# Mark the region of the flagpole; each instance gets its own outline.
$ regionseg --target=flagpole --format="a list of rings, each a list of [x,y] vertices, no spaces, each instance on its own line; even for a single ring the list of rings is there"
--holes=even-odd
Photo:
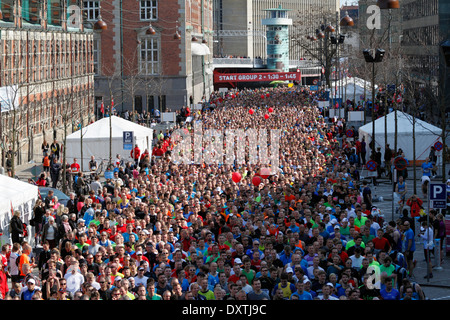
[[[111,107],[109,116],[110,134],[110,138],[109,145],[110,143],[109,150],[109,164],[111,167],[112,161],[112,112],[114,103],[113,96],[111,99]]]

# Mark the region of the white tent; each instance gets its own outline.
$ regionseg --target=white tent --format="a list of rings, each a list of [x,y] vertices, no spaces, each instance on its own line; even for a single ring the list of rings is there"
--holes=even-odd
[[[364,92],[366,98],[370,100],[371,96],[372,89],[370,81],[366,81],[360,78],[354,77],[347,77],[337,82],[333,82],[333,89],[337,84],[337,98],[339,98],[342,90],[343,99],[352,100],[354,99],[357,102],[361,100],[361,96],[364,96]],[[375,84],[375,89],[379,88]]]
[[[30,231],[29,221],[32,217],[33,208],[38,197],[38,187],[34,185],[4,175],[0,175],[0,226],[3,234],[0,238],[1,244],[10,243],[9,224],[12,217],[11,209],[21,211],[22,215],[21,217],[22,221],[28,225],[28,231]],[[30,241],[30,236],[27,240]]]
[[[98,162],[103,159],[109,161],[110,151],[110,136],[112,137],[112,145],[111,152],[113,162],[117,154],[120,154],[122,159],[126,161],[131,161],[130,150],[124,150],[123,131],[132,131],[134,136],[133,148],[136,143],[142,152],[147,148],[151,154],[152,141],[153,139],[153,130],[149,128],[139,125],[119,117],[112,116],[110,125],[110,117],[103,118],[82,129],[83,135],[83,171],[88,171],[88,164],[93,154]],[[80,137],[81,129],[67,136],[66,147],[66,157],[68,163],[72,163],[73,158],[77,158],[81,166],[81,141]],[[112,128],[111,135],[110,134],[110,127]]]
[[[429,155],[430,149],[437,141],[442,141],[440,137],[442,130],[439,128],[417,118],[415,120],[415,134],[416,160],[422,161]],[[413,153],[413,117],[406,113],[397,110],[397,126],[398,130],[397,137],[397,146],[403,150],[408,161],[414,160]],[[382,155],[384,157],[385,143],[385,117],[387,118],[387,142],[393,150],[395,143],[395,112],[391,112],[386,116],[375,119],[375,148],[380,147]],[[359,141],[364,137],[367,145],[367,153],[369,156],[371,152],[369,146],[372,139],[372,129],[373,123],[371,122],[359,128]]]

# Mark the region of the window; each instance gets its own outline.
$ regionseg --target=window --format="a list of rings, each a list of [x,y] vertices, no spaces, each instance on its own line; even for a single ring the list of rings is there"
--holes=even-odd
[[[141,39],[140,50],[140,72],[147,75],[154,74],[159,74],[159,46],[157,38],[145,38]]]
[[[96,21],[100,13],[99,1],[84,1],[84,10],[87,21]]]
[[[14,1],[12,0],[2,0],[0,3],[1,4],[0,8],[3,14],[2,17],[3,15],[2,19],[7,22],[13,22],[14,20],[13,16],[14,17],[13,13],[14,9]]]
[[[159,109],[161,112],[165,112],[167,111],[166,102],[166,95],[160,95],[162,96],[158,96],[158,105]]]
[[[47,5],[48,5],[47,22],[53,25],[60,26],[61,24],[61,20],[62,10],[61,3],[57,0],[48,0]]]
[[[138,95],[137,94],[134,98],[135,102],[135,109],[138,113],[142,113],[143,108],[142,107],[142,96]]]
[[[101,46],[100,39],[94,39],[93,42],[93,62],[94,72],[96,75],[100,74],[100,66],[101,50]]]
[[[141,20],[156,20],[158,15],[157,8],[157,0],[143,0],[139,2],[141,3],[140,4]]]

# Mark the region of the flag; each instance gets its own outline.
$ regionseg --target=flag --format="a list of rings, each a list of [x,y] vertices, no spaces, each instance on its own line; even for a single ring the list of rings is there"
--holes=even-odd
[[[115,109],[114,108],[114,98],[111,98],[111,105],[110,114],[112,115]]]
[[[104,109],[104,104],[102,99],[101,106],[101,112],[103,115],[105,110]]]

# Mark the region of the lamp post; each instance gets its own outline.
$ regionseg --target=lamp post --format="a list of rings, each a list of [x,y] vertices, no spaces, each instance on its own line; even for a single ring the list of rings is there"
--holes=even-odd
[[[379,49],[367,49],[363,50],[363,54],[366,62],[368,63],[372,63],[372,85],[371,83],[372,89],[372,143],[371,150],[372,154],[375,154],[375,63],[383,62],[382,61],[385,53],[384,49],[377,48]],[[374,53],[372,52],[375,51]]]
[[[348,11],[346,11],[344,17],[340,20],[339,24],[344,30],[350,27],[352,27],[354,26],[354,22],[352,18],[349,16]],[[339,37],[339,43],[342,43],[343,45],[345,38],[345,34],[341,34]],[[341,89],[341,98],[342,98],[344,91],[343,93],[343,89]],[[348,59],[347,61],[347,70],[348,68]],[[346,80],[347,78],[347,72],[346,74]]]

